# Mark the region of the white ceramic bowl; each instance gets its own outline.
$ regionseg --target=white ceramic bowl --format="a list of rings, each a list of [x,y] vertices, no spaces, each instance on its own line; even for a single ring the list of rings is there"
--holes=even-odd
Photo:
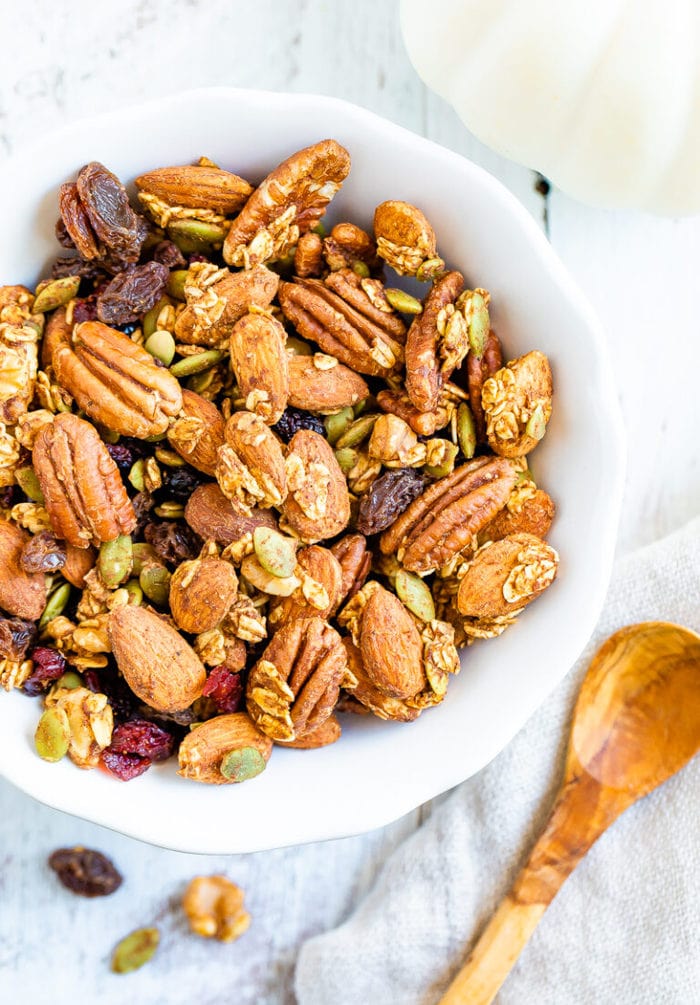
[[[375,204],[392,197],[419,204],[434,225],[442,257],[466,274],[468,282],[491,290],[494,323],[509,359],[536,347],[550,356],[555,378],[554,412],[545,439],[531,460],[538,480],[554,497],[559,508],[550,539],[561,555],[561,573],[552,588],[502,638],[473,646],[464,656],[462,674],[451,682],[446,700],[410,725],[382,722],[372,717],[345,716],[340,743],[311,752],[277,749],[266,772],[251,783],[223,788],[196,784],[177,777],[173,761],[125,785],[98,771],[82,772],[67,760],[52,766],[36,757],[32,740],[40,703],[17,693],[0,693],[0,771],[11,782],[44,803],[155,844],[193,852],[234,853],[355,834],[389,822],[475,773],[500,751],[572,665],[594,627],[608,584],[620,506],[624,461],[623,434],[603,333],[588,305],[527,212],[498,181],[462,157],[351,104],[324,97],[215,88],[180,94],[69,126],[15,156],[0,170],[1,219],[0,282],[34,284],[58,250],[52,232],[57,213],[57,186],[90,160],[101,160],[126,181],[153,167],[188,162],[202,154],[255,181],[296,149],[329,136],[347,146],[354,164],[349,178],[332,205],[330,219],[346,218],[369,226]]]

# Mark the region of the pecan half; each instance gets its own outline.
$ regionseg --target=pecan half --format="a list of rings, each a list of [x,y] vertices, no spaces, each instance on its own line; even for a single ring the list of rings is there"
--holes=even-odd
[[[290,389],[290,380],[287,354],[285,349],[286,333],[279,321],[269,315],[260,313],[249,313],[235,323],[230,338],[230,350],[231,366],[236,377],[246,409],[256,414],[266,423],[271,425],[279,421],[286,407]]]
[[[446,407],[439,405],[432,411],[420,411],[411,401],[406,394],[397,391],[384,389],[377,394],[377,404],[383,411],[397,416],[405,421],[418,436],[431,436],[437,431],[447,426],[450,420],[450,413]]]
[[[377,244],[377,253],[400,275],[410,275],[425,279],[431,278],[441,271],[445,263],[437,257],[435,232],[425,216],[418,208],[406,202],[395,200],[388,200],[376,207],[374,217],[374,232]]]
[[[342,578],[338,606],[353,597],[363,585],[370,571],[372,556],[368,550],[366,538],[361,534],[348,534],[331,546],[330,550],[340,564]]]
[[[204,540],[213,540],[224,547],[233,546],[239,549],[241,558],[246,554],[253,551],[253,534],[256,527],[263,526],[275,529],[278,521],[270,510],[251,508],[243,505],[236,500],[228,500],[216,483],[209,483],[196,488],[185,507],[185,520],[194,531]]]
[[[496,454],[511,458],[523,456],[530,452],[543,437],[552,411],[552,375],[547,357],[539,351],[532,351],[507,364],[486,381],[482,390],[482,403],[487,424],[487,436],[489,444]]]
[[[354,405],[369,395],[368,385],[357,373],[340,363],[333,357],[321,353],[317,353],[312,356],[292,355],[288,359],[289,379],[289,404],[294,407],[323,414],[331,414],[345,407]]]
[[[309,231],[300,236],[294,255],[294,274],[300,278],[319,277],[323,271],[323,239],[313,231]]]
[[[485,340],[483,351],[480,355],[472,349],[467,355],[466,366],[470,407],[474,418],[478,443],[486,443],[486,420],[482,403],[482,390],[485,382],[497,372],[502,367],[502,353],[500,341],[494,331],[490,330]]]
[[[463,288],[464,280],[460,273],[452,271],[437,280],[426,297],[422,313],[415,317],[409,330],[406,342],[406,391],[410,400],[419,411],[432,412],[437,408],[442,388],[454,369],[465,356],[469,347],[466,321],[462,312],[455,303]]]
[[[53,354],[58,345],[63,343],[70,346],[72,327],[66,320],[66,307],[60,307],[51,313],[46,323],[41,348],[41,366],[45,370],[52,365]]]
[[[414,500],[390,528],[383,533],[380,542],[381,552],[386,555],[395,553],[407,570],[423,574],[441,568],[473,544],[474,537],[505,505],[517,478],[513,465],[501,459],[479,458],[456,469],[451,475],[439,480]]]
[[[222,491],[230,500],[236,500],[249,510],[258,505],[265,507],[282,505],[287,494],[284,458],[279,440],[264,422],[255,414],[246,411],[234,413],[227,422],[225,430],[225,444],[219,449],[216,476]]]
[[[182,389],[182,409],[176,421],[168,428],[167,435],[169,443],[185,460],[199,471],[213,476],[215,473],[219,447],[224,443],[225,424],[222,415],[214,404],[191,390]]]
[[[533,600],[554,581],[559,560],[556,551],[540,539],[530,534],[518,533],[481,546],[469,563],[460,583],[457,599],[457,610],[464,616],[478,623],[488,621],[518,612]]]
[[[270,173],[251,196],[230,228],[223,247],[223,258],[228,264],[247,268],[258,263],[282,258],[296,245],[300,235],[309,230],[323,215],[327,205],[339,189],[350,170],[350,157],[347,151],[334,140],[326,139],[293,154]]]
[[[208,346],[222,345],[228,338],[235,323],[247,313],[250,308],[266,309],[277,293],[279,276],[261,264],[242,272],[233,273],[225,269],[218,269],[209,263],[193,263],[189,270],[185,288],[187,305],[177,318],[175,326],[175,335],[181,343]]]
[[[377,254],[377,249],[374,241],[370,235],[357,225],[350,222],[342,222],[335,225],[328,236],[323,242],[323,255],[330,271],[337,271],[344,268],[352,268],[359,263],[367,267],[368,271],[375,271],[381,264]]]
[[[31,539],[29,535],[16,525],[5,520],[0,520],[0,608],[9,614],[32,621],[39,620],[46,603],[46,591],[45,578],[42,572],[29,573],[22,567],[21,558],[24,549]]]
[[[98,322],[84,322],[75,328],[71,346],[61,341],[53,352],[53,365],[58,383],[74,397],[79,406],[95,421],[120,434],[145,438],[165,432],[171,419],[177,415],[183,405],[180,384],[165,368],[156,364],[153,357],[125,335]]]
[[[269,610],[268,622],[275,630],[294,619],[314,616],[328,619],[336,609],[340,601],[342,578],[342,569],[337,559],[330,550],[313,544],[299,551],[297,557],[297,567],[294,574],[299,581],[299,585],[290,595],[271,602]]]
[[[159,168],[140,176],[134,181],[139,192],[154,196],[171,206],[196,209],[203,208],[222,215],[229,215],[238,211],[244,204],[254,189],[241,177],[220,168],[207,165],[186,165]]]
[[[341,727],[335,715],[331,716],[310,732],[305,733],[301,738],[290,741],[275,741],[280,746],[297,749],[316,749],[332,744],[341,738]]]
[[[246,694],[248,713],[259,729],[275,740],[290,741],[301,738],[316,729],[330,716],[337,701],[341,684],[351,687],[355,680],[348,675],[346,654],[339,634],[319,617],[290,621],[278,631],[250,672]]]
[[[284,520],[297,536],[309,543],[334,537],[346,527],[350,519],[350,506],[346,479],[339,466],[332,449],[325,439],[311,430],[302,429],[295,433],[289,443],[285,465],[288,494],[283,506]]]
[[[121,534],[129,534],[136,526],[136,515],[126,492],[117,467],[95,429],[91,424],[70,413],[62,413],[50,424],[42,428],[34,444],[33,463],[55,534],[76,547],[85,549],[94,544],[114,540]]]
[[[323,352],[335,357],[358,373],[373,375],[386,375],[402,360],[405,326],[397,314],[380,310],[375,306],[360,285],[363,281],[353,273],[345,270],[329,275],[325,282],[317,280],[299,280],[294,283],[280,283],[279,300],[284,316],[295,326],[301,336],[319,345]]]

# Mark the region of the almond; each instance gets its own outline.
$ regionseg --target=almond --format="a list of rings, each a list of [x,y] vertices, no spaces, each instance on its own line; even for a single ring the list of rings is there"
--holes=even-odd
[[[347,406],[352,406],[369,395],[369,389],[363,378],[331,356],[316,352],[313,356],[294,355],[289,358],[289,404],[295,407],[324,414],[331,414]]]
[[[425,676],[423,666],[423,645],[420,634],[410,614],[398,598],[376,583],[376,588],[370,593],[362,612],[359,636],[359,647],[365,669],[373,685],[387,696],[400,699],[414,697],[425,685]]]
[[[182,562],[171,578],[169,600],[172,615],[181,630],[195,634],[212,630],[222,621],[236,595],[237,587],[237,578],[233,567],[227,562],[215,557],[209,557]]]
[[[250,549],[252,552],[252,536],[256,527],[263,526],[274,529],[278,526],[275,516],[270,510],[244,508],[238,502],[227,499],[216,482],[197,487],[188,501],[185,510],[185,520],[196,533],[205,540],[215,540],[219,545],[227,546],[240,542],[246,535],[250,535]]]
[[[201,272],[199,281],[192,273],[197,270],[190,269],[185,290],[187,305],[177,318],[175,332],[177,340],[184,343],[211,346],[221,345],[228,338],[235,323],[252,309],[265,310],[278,292],[279,276],[262,264],[240,272],[230,272],[224,269],[221,278],[202,289],[202,278],[205,283],[210,279],[205,269]],[[200,297],[192,296],[198,292]]]
[[[61,570],[62,576],[72,585],[81,590],[85,587],[85,577],[95,565],[97,557],[97,551],[92,547],[86,548],[78,548],[70,544],[66,544],[66,561]]]
[[[148,609],[129,605],[113,610],[109,616],[108,631],[113,653],[119,668],[131,690],[144,702],[158,711],[167,712],[181,711],[190,706],[201,695],[207,672],[192,648],[170,624]]]
[[[334,537],[347,527],[350,517],[350,509],[347,483],[331,447],[323,437],[310,430],[302,429],[295,433],[288,446],[286,469],[288,494],[283,507],[284,519],[291,529],[303,540],[310,543]]]
[[[258,416],[248,411],[234,413],[227,422],[225,429],[226,443],[219,449],[216,473],[218,483],[226,496],[250,509],[257,505],[264,507],[281,506],[287,494],[285,463],[280,442],[276,436]]]
[[[230,338],[231,366],[236,377],[246,409],[256,414],[265,422],[271,425],[279,421],[287,405],[289,390],[288,358],[285,348],[286,334],[282,325],[271,316],[259,313],[250,313],[243,317],[234,325]]]
[[[199,725],[184,738],[179,749],[179,774],[186,778],[210,784],[223,784],[247,780],[262,771],[272,752],[272,741],[257,729],[247,714],[243,712],[217,716]]]
[[[155,196],[171,205],[197,209],[208,209],[220,214],[227,215],[237,213],[254,189],[247,181],[232,173],[217,167],[193,165],[159,168],[138,177],[135,183],[139,191]]]
[[[46,604],[46,593],[45,578],[42,572],[28,573],[22,568],[20,560],[24,546],[29,542],[30,536],[14,524],[0,519],[0,608],[9,614],[32,621],[40,618]]]
[[[291,595],[271,604],[268,622],[276,629],[295,618],[314,617],[328,618],[337,607],[341,594],[342,570],[339,562],[329,549],[313,545],[299,551],[295,576],[300,580],[299,585]]]
[[[170,445],[189,463],[198,470],[211,476],[215,473],[218,449],[224,442],[224,431],[225,425],[222,415],[214,404],[191,390],[182,389],[182,409],[177,419],[170,427],[167,434]]]
[[[558,556],[555,550],[535,536],[527,533],[516,533],[495,542],[489,542],[478,549],[461,580],[457,600],[457,608],[462,615],[479,620],[498,618],[521,610],[552,583],[556,575],[558,564]]]

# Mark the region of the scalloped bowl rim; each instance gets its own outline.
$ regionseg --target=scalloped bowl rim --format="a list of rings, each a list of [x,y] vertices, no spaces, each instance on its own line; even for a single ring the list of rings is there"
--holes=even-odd
[[[339,743],[316,751],[275,750],[269,769],[249,786],[205,787],[178,779],[171,766],[159,766],[125,786],[97,771],[83,773],[67,762],[49,766],[36,757],[30,737],[37,717],[35,703],[19,694],[0,695],[0,775],[42,803],[150,843],[188,852],[241,853],[357,834],[387,824],[476,773],[504,747],[574,663],[594,629],[609,582],[623,491],[625,458],[624,432],[604,334],[596,315],[525,208],[499,181],[465,158],[356,105],[331,97],[216,87],[181,92],[69,124],[14,154],[0,169],[0,192],[19,191],[4,248],[24,248],[25,276],[12,272],[13,253],[0,251],[1,276],[5,282],[30,282],[38,277],[37,254],[50,255],[49,230],[56,216],[56,187],[86,160],[103,158],[119,174],[124,158],[135,160],[125,178],[179,156],[182,163],[205,151],[226,166],[257,177],[293,150],[330,134],[348,145],[355,167],[333,206],[362,202],[362,190],[376,190],[354,214],[369,223],[369,207],[388,197],[419,202],[435,225],[441,248],[460,247],[446,258],[492,291],[495,323],[508,348],[523,328],[534,325],[555,369],[555,411],[547,436],[532,459],[535,470],[554,468],[543,482],[558,502],[559,512],[551,537],[563,557],[559,580],[504,637],[469,649],[462,674],[452,682],[445,702],[408,726],[352,716]],[[150,139],[141,155],[122,154],[106,134],[117,126]],[[221,114],[253,137],[245,154],[236,154],[236,139],[221,138]],[[445,175],[442,186],[430,187],[421,168]],[[42,190],[20,191],[31,186],[32,171],[42,176]],[[49,148],[55,155],[50,166],[35,166]],[[538,347],[528,333],[520,350]],[[582,408],[588,425],[585,436],[580,429]],[[195,124],[182,138],[181,121]],[[512,301],[521,307],[511,318]]]

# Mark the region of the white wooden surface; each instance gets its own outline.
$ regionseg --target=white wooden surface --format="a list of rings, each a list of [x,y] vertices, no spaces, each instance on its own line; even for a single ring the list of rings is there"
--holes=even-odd
[[[50,0],[26,0],[21,4],[1,4],[0,27],[4,44],[0,72],[0,156],[61,123],[114,106],[192,86],[222,84],[323,92],[352,100],[469,156],[499,177],[528,207],[594,304],[607,327],[629,436],[630,458],[619,550],[626,551],[673,529],[697,512],[700,495],[700,467],[694,437],[700,416],[695,373],[698,363],[697,280],[700,220],[675,221],[589,209],[554,191],[546,201],[534,189],[534,173],[504,161],[470,137],[450,110],[420,84],[402,49],[395,0],[356,0],[352,3],[312,0],[102,0],[57,4]],[[291,978],[297,946],[307,937],[341,921],[370,886],[383,858],[431,812],[426,806],[391,826],[360,838],[231,859],[198,858],[154,849],[41,807],[0,781],[0,1002],[61,1005],[78,1000],[113,1005],[122,1002],[213,1005],[280,1005],[293,1002]],[[246,889],[254,925],[242,941],[230,947],[188,937],[175,905],[185,882],[195,873],[224,871]],[[127,879],[120,892],[107,900],[86,902],[59,889],[45,862],[54,847],[75,843],[98,847],[112,856]],[[157,959],[137,974],[119,978],[107,972],[112,945],[131,928],[154,922],[161,925],[164,937]]]

